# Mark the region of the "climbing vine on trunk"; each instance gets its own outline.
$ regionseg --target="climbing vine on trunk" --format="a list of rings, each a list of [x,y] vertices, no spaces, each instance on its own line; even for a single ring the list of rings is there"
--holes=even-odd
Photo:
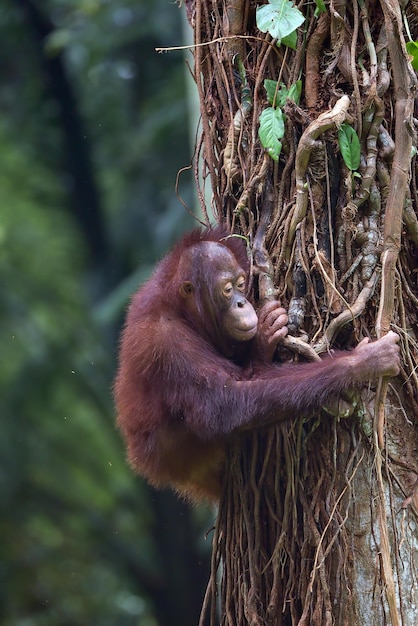
[[[417,361],[418,303],[418,241],[415,95],[417,83],[413,62],[418,34],[418,0],[337,0],[293,3],[289,0],[185,0],[187,15],[194,32],[194,75],[200,100],[201,125],[194,158],[195,179],[205,223],[217,220],[247,239],[252,262],[253,296],[257,303],[277,296],[289,310],[289,335],[278,359],[311,360],[334,348],[350,349],[364,336],[376,337],[394,328],[401,337],[403,362],[400,376],[388,385],[385,380],[344,397],[313,418],[299,419],[256,434],[237,435],[232,443],[213,544],[212,573],[202,611],[201,624],[243,625],[414,624],[417,618],[417,541],[413,539],[417,513],[418,381]],[[217,579],[222,561],[222,582]]]

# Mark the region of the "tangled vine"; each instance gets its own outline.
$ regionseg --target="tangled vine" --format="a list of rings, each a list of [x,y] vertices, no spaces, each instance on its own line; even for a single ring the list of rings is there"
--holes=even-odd
[[[277,296],[288,309],[290,335],[279,358],[312,359],[334,347],[350,348],[363,336],[378,336],[393,327],[401,337],[403,364],[400,377],[390,387],[384,382],[343,398],[314,419],[299,419],[256,434],[237,435],[232,443],[213,544],[212,571],[200,624],[304,626],[371,623],[411,624],[410,589],[406,588],[402,572],[406,569],[412,586],[417,586],[417,543],[409,540],[404,524],[416,529],[418,478],[416,449],[418,445],[418,211],[415,101],[417,82],[405,44],[406,35],[414,37],[418,21],[418,0],[335,0],[297,3],[305,19],[294,47],[285,46],[257,27],[256,10],[261,3],[253,0],[185,0],[187,15],[195,33],[193,72],[201,104],[201,130],[194,161],[194,175],[205,223],[210,223],[211,215],[248,239],[253,265],[253,295],[257,302]],[[285,95],[280,105],[285,125],[279,155],[274,160],[259,140],[260,117],[268,105],[276,106],[280,88]],[[343,158],[338,134],[344,123],[354,129],[361,149],[358,167],[350,169]],[[367,609],[362,605],[361,588],[367,572],[367,559],[375,559]],[[300,80],[303,87],[299,99],[285,96]],[[265,81],[278,85],[271,101]]]

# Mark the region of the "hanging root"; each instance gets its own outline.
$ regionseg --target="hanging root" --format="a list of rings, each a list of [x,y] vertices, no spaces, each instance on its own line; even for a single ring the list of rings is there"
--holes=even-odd
[[[416,514],[418,395],[418,203],[416,159],[411,157],[416,138],[413,108],[417,82],[406,51],[398,0],[326,2],[327,13],[318,19],[314,14],[315,3],[297,3],[307,19],[297,33],[296,50],[281,46],[256,28],[254,5],[246,0],[233,0],[222,3],[185,0],[196,31],[195,75],[201,106],[202,138],[197,141],[194,174],[206,223],[209,219],[205,185],[210,184],[211,209],[217,219],[248,239],[252,249],[253,295],[260,302],[277,296],[290,312],[292,336],[285,338],[282,360],[311,360],[334,348],[353,348],[363,336],[375,337],[393,328],[401,336],[402,368],[398,379],[378,390],[375,406],[374,388],[359,390],[358,398],[326,408],[333,414],[287,422],[264,432],[238,434],[231,445],[215,534],[211,577],[199,626],[238,625],[317,626],[361,623],[355,585],[357,576],[375,563],[374,588],[365,601],[378,622],[401,623],[409,602],[402,585],[403,559],[413,561],[399,527],[399,509],[404,517]],[[285,133],[279,162],[273,162],[258,142],[259,117],[268,104],[263,82],[268,78],[288,86],[310,75],[299,104],[289,101],[284,105]],[[362,156],[357,171],[347,171],[338,142],[338,127],[345,121],[357,131]],[[409,1],[406,12],[416,36],[415,2]],[[416,571],[412,567],[408,593],[418,585]],[[386,420],[385,405],[394,419]]]

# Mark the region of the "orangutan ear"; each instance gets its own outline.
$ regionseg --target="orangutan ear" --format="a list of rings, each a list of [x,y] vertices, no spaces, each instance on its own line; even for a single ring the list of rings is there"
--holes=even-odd
[[[191,296],[194,290],[193,289],[193,285],[190,281],[186,281],[180,285],[179,290],[180,295],[184,298],[187,298]]]

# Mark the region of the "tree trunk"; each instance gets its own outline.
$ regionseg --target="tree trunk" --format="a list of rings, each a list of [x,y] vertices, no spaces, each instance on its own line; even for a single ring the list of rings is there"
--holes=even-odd
[[[418,38],[418,1],[409,1],[402,15],[398,0],[345,0],[298,2],[299,15],[291,1],[273,0],[262,8],[276,10],[267,21],[271,32],[264,33],[260,10],[251,0],[186,0],[187,16],[195,32],[194,68],[201,109],[201,137],[196,146],[195,177],[206,222],[214,218],[248,239],[253,266],[253,298],[259,302],[277,296],[288,309],[290,336],[278,359],[312,360],[332,348],[352,348],[363,336],[376,337],[392,328],[400,334],[403,362],[400,376],[348,395],[313,419],[302,416],[266,431],[237,436],[231,447],[213,545],[212,571],[200,623],[231,625],[415,625],[418,621],[418,537],[417,533],[418,485],[418,377],[417,373],[418,307],[418,236],[414,102],[417,81],[404,40]],[[211,211],[204,204],[208,185],[211,193]],[[288,47],[292,35],[297,41]]]

